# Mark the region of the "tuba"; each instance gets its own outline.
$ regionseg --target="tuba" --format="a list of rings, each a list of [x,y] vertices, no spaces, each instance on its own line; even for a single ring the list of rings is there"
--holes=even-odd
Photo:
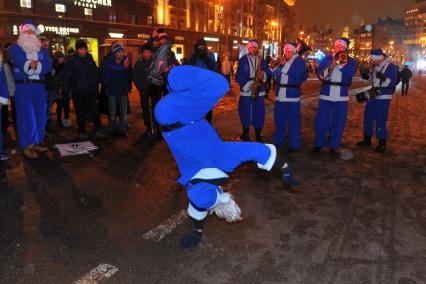
[[[262,57],[261,53],[259,53],[255,71],[255,76],[253,84],[251,84],[249,88],[251,92],[251,97],[254,101],[255,100],[258,98],[261,87],[265,85],[266,81],[265,83],[263,72],[261,68]]]
[[[302,57],[306,56],[307,53],[312,51],[312,48],[304,42],[299,38],[297,38],[297,53]]]

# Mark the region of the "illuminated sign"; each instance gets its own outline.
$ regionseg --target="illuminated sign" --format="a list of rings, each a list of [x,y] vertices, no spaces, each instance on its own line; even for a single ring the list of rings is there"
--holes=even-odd
[[[185,39],[185,37],[183,36],[178,36],[180,35],[176,36],[175,35],[175,40],[179,40],[184,41]]]
[[[137,35],[139,37],[137,38],[144,39],[150,38],[150,35],[148,34],[141,33]]]
[[[120,33],[116,33],[110,32],[109,35],[111,38],[115,38],[119,39],[123,38],[124,34]]]
[[[206,41],[217,42],[219,41],[219,38],[211,37],[204,37],[205,42]]]
[[[112,6],[112,0],[74,0],[74,5],[88,8],[97,8],[97,6],[101,6],[110,7]]]
[[[58,35],[62,35],[79,34],[80,31],[79,28],[74,27],[70,27],[50,26],[46,26],[41,24],[37,26],[37,28],[40,32],[41,33],[49,32],[54,33]],[[19,30],[18,25],[13,25],[12,30],[12,34],[15,35],[19,35]]]

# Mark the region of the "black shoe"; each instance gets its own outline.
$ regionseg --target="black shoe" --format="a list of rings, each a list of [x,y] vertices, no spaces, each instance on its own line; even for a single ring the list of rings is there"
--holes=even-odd
[[[356,146],[363,147],[367,147],[372,145],[371,138],[371,136],[364,136],[364,140],[360,141],[356,143]]]
[[[249,132],[249,128],[243,128],[243,133],[240,137],[241,140],[244,141],[250,141]]]
[[[146,130],[145,135],[150,137],[154,136],[155,132],[154,134],[154,131],[152,127],[147,127],[147,132]]]
[[[386,139],[380,139],[379,141],[379,145],[376,147],[375,152],[380,153],[381,153],[385,152],[386,148]]]
[[[338,153],[335,149],[329,149],[329,155],[334,158],[336,158],[340,157],[339,151]]]
[[[178,241],[180,241],[180,245],[184,248],[189,248],[194,247],[199,245],[202,239],[202,232],[201,232],[194,230],[192,230],[194,231],[190,234],[183,237]]]
[[[119,132],[119,136],[123,138],[125,138],[129,136],[129,134],[125,131],[121,131],[123,132]]]
[[[297,149],[289,148],[289,152],[292,153],[298,153],[299,151],[299,149]]]
[[[257,128],[255,129],[256,137],[256,141],[262,143],[264,143],[262,132],[262,128]]]
[[[321,147],[313,147],[312,151],[310,152],[315,154],[320,153],[321,149]]]

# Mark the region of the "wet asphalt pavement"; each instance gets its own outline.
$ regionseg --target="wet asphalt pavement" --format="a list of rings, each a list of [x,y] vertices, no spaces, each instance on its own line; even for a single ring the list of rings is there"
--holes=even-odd
[[[242,210],[243,220],[232,225],[211,215],[207,220],[203,242],[198,248],[182,249],[177,240],[192,227],[181,211],[186,207],[185,190],[175,183],[179,175],[174,161],[164,141],[144,136],[145,128],[140,117],[139,101],[136,94],[132,94],[131,130],[128,138],[91,139],[100,149],[89,155],[62,157],[54,150],[34,161],[25,160],[19,151],[1,166],[9,178],[9,184],[0,184],[0,283],[73,283],[101,264],[108,264],[119,270],[97,283],[399,283],[426,283],[426,99],[426,78],[415,77],[408,96],[400,97],[400,87],[392,103],[388,125],[390,134],[387,153],[378,155],[371,149],[360,149],[353,145],[362,138],[363,105],[351,101],[342,147],[352,151],[355,157],[348,161],[330,157],[326,151],[318,155],[309,154],[313,140],[313,121],[317,106],[317,98],[307,98],[302,104],[302,151],[289,154],[285,148],[280,150],[290,161],[302,185],[294,189],[283,186],[276,173],[261,172],[253,163],[239,166],[224,189],[233,193]],[[231,94],[225,96],[215,110],[214,126],[225,140],[237,140],[240,127],[236,104],[238,97]],[[47,141],[48,145],[75,141],[76,130],[56,128]],[[171,230],[159,241],[144,238],[145,234],[160,225],[172,223]],[[265,140],[270,142],[273,132],[273,103],[268,101]],[[318,90],[318,82],[312,81],[305,83],[303,93],[309,97]],[[5,147],[9,152],[17,147],[11,128]],[[362,86],[362,82],[355,82],[354,87]],[[232,93],[238,93],[235,84]]]

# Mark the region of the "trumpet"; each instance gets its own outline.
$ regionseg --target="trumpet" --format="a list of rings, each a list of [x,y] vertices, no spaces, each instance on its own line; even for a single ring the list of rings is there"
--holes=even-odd
[[[337,52],[335,56],[336,61],[337,65],[343,65],[347,64],[348,60],[349,60],[349,56],[347,52],[343,51],[339,51],[341,52]]]
[[[261,87],[265,85],[264,75],[262,70],[261,68],[261,64],[262,56],[263,55],[259,54],[257,60],[258,58],[257,63],[255,71],[255,76],[254,81],[250,86],[249,88],[251,92],[251,97],[254,101],[255,100],[258,98],[260,90]]]

